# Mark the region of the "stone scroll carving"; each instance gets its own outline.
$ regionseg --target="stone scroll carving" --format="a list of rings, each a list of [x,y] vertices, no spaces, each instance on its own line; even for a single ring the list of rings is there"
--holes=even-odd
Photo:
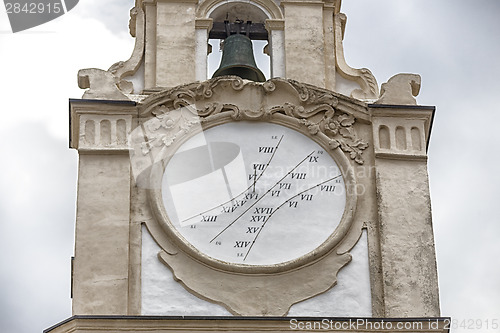
[[[351,97],[361,100],[373,100],[377,99],[379,95],[379,91],[376,79],[369,69],[365,68],[357,69],[352,68],[346,63],[343,46],[343,38],[345,29],[345,25],[347,18],[345,14],[341,13],[337,13],[334,18],[335,26],[335,52],[336,66],[340,75],[349,80],[355,81],[360,85],[361,89],[356,89],[351,93]]]
[[[130,34],[136,38],[133,52],[130,58],[125,61],[120,61],[114,64],[106,71],[93,68],[83,69],[78,72],[78,84],[81,89],[89,89],[84,93],[83,98],[94,99],[113,99],[126,100],[129,98],[124,94],[130,94],[134,92],[133,83],[124,79],[136,73],[141,64],[144,53],[145,37],[145,19],[143,10],[138,5],[130,10],[130,19],[129,24]]]
[[[166,93],[148,98],[148,107],[142,111],[141,117],[148,120],[145,126],[148,138],[142,145],[142,150],[144,154],[171,144],[177,139],[178,135],[195,125],[199,125],[223,114],[229,114],[235,120],[262,120],[276,118],[283,115],[295,118],[297,123],[306,128],[313,135],[322,135],[327,137],[329,148],[334,149],[339,148],[358,164],[364,164],[363,151],[368,147],[368,143],[359,137],[355,128],[356,119],[354,115],[335,109],[339,102],[339,96],[332,92],[291,80],[279,79],[273,79],[261,84],[245,81],[238,77],[224,78],[217,78],[200,83],[195,83],[175,88]],[[274,97],[284,92],[292,93],[286,98],[287,102],[272,104]],[[262,95],[268,95],[267,102],[259,103]],[[274,93],[277,86],[280,86],[280,93]],[[241,94],[233,93],[244,90]]]
[[[200,297],[222,305],[235,315],[258,316],[284,316],[288,313],[290,306],[300,301],[327,291],[336,284],[338,271],[351,261],[351,254],[346,254],[335,256],[330,256],[325,260],[319,261],[306,269],[299,270],[293,273],[278,274],[272,279],[265,275],[241,275],[228,273],[223,275],[218,271],[203,265],[194,264],[191,258],[180,252],[173,254],[161,251],[158,255],[160,261],[173,270],[174,278],[192,293]],[[294,286],[296,292],[290,292],[290,286]],[[201,276],[201,279],[193,279],[192,276]]]

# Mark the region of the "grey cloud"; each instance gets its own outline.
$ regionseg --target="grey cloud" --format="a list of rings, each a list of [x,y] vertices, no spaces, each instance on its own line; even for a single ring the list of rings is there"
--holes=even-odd
[[[76,186],[76,156],[68,150],[66,141],[53,139],[42,123],[25,123],[0,133],[0,149],[4,163],[0,175],[0,201],[10,203],[2,205],[0,216],[0,250],[2,285],[9,288],[2,288],[0,300],[0,332],[38,332],[71,315],[69,298],[70,260],[73,250],[74,214]]]
[[[500,215],[496,207],[500,198],[498,190],[500,183],[497,152],[500,144],[498,102],[500,63],[500,46],[498,42],[500,2],[487,0],[477,1],[390,0],[382,1],[359,0],[343,1],[342,9],[348,16],[344,45],[347,63],[354,67],[367,67],[374,73],[380,84],[398,72],[414,72],[422,75],[422,87],[417,102],[437,107],[430,144],[429,170],[440,283],[442,314],[458,320],[498,318],[500,291],[498,281],[500,270],[496,264],[500,248],[495,238],[500,232]]]
[[[128,27],[129,13],[130,9],[134,7],[136,1],[132,0],[125,1],[121,0],[108,0],[104,1],[92,0],[86,0],[84,1],[80,1],[79,3],[72,12],[85,18],[89,17],[101,22],[112,32],[116,34],[128,34]]]

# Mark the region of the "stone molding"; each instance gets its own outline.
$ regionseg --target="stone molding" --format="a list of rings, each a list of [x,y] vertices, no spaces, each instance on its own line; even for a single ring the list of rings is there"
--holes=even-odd
[[[212,29],[213,21],[213,19],[209,18],[197,18],[195,21],[195,28],[198,29],[205,29],[209,31]]]
[[[198,2],[198,0],[156,0],[156,3],[188,3],[197,4]]]
[[[129,136],[133,126],[133,119],[137,115],[136,103],[129,101],[87,100],[70,100],[70,147],[76,149],[81,153],[93,153],[97,154],[103,152],[107,154],[118,153],[128,153],[130,148]]]
[[[356,108],[357,104],[350,101],[338,102],[341,96],[330,91],[292,80],[278,79],[269,80],[261,84],[249,81],[245,81],[238,77],[224,77],[185,85],[153,95],[141,102],[140,113],[141,118],[148,117],[158,124],[154,130],[158,134],[145,143],[144,149],[148,151],[153,147],[162,147],[166,142],[175,141],[177,137],[170,132],[170,136],[159,133],[172,125],[163,124],[169,110],[183,108],[186,114],[191,113],[202,118],[191,120],[195,122],[203,122],[205,118],[227,112],[231,113],[232,119],[269,119],[279,114],[296,118],[300,125],[307,127],[309,134],[323,136],[331,149],[339,148],[358,164],[364,164],[362,153],[368,147],[368,143],[359,138],[353,126],[356,120],[356,116],[363,112],[352,112],[348,105],[352,103]],[[230,86],[234,92],[243,90],[260,89],[264,96],[271,94],[278,86],[280,91],[293,92],[290,97],[292,102],[285,102],[280,105],[260,105],[244,108],[239,107],[231,103],[209,102],[214,92]],[[192,126],[196,124],[188,121],[181,126]],[[368,119],[367,114],[363,114],[363,118]],[[231,95],[227,99],[234,99]],[[195,104],[197,109],[192,109]],[[197,107],[203,103],[203,107]],[[185,128],[177,128],[178,131]]]
[[[265,26],[269,33],[270,32],[274,30],[284,30],[285,26],[285,21],[281,19],[267,19],[265,22]]]
[[[371,104],[369,107],[371,108],[375,156],[379,158],[417,160],[427,160],[427,150],[435,107],[417,106]]]
[[[282,12],[280,8],[274,1],[270,0],[249,0],[243,2],[256,6],[261,9],[264,9],[264,13],[268,16],[269,19],[280,20],[284,18]],[[206,0],[201,2],[196,11],[196,18],[209,18],[210,13],[218,7],[225,4],[233,2],[242,2],[237,0]]]
[[[285,6],[287,5],[306,6],[322,6],[322,7],[326,4],[322,1],[312,0],[287,0],[285,1],[281,1],[281,5]]]
[[[318,329],[324,332],[353,332],[374,333],[382,331],[381,327],[385,328],[392,327],[392,330],[382,330],[396,332],[443,333],[449,332],[451,318],[447,317],[412,318],[318,318],[311,317],[295,318],[278,318],[246,317],[237,318],[219,317],[167,317],[145,316],[74,316],[54,326],[43,331],[43,333],[89,333],[105,331],[109,333],[134,332],[143,331],[162,333],[163,332],[219,332],[223,331],[238,332],[259,332],[263,331],[271,333],[289,331],[297,331],[300,324],[305,329],[306,325],[317,325]],[[319,326],[323,321],[327,328]],[[312,328],[306,331],[317,331]],[[397,327],[404,327],[401,329],[393,329]]]

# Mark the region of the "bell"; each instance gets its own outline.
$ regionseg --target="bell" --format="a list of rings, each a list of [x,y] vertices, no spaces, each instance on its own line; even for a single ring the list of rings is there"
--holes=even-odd
[[[254,57],[251,39],[246,36],[241,34],[234,34],[229,36],[225,39],[221,62],[219,67],[212,77],[213,78],[226,75],[235,75],[245,79],[260,82],[266,81],[265,77],[261,71],[257,67]]]

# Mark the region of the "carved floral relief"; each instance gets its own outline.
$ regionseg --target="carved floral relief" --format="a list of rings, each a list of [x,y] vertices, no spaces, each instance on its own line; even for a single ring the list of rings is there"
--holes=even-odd
[[[291,80],[274,79],[261,84],[245,81],[237,77],[225,77],[187,85],[176,88],[166,93],[151,96],[144,102],[145,106],[141,113],[143,119],[148,119],[144,122],[147,139],[142,146],[142,154],[147,154],[155,147],[168,146],[178,138],[179,134],[188,132],[194,125],[202,125],[214,117],[221,114],[229,114],[233,120],[269,120],[279,114],[293,118],[313,135],[320,133],[327,136],[329,141],[328,145],[332,149],[339,148],[358,164],[364,164],[363,151],[368,147],[368,143],[359,137],[355,129],[356,118],[351,114],[337,110],[338,98],[331,92],[326,91]],[[269,105],[269,103],[261,103],[258,108],[245,108],[245,104],[227,103],[220,99],[213,98],[218,90],[223,90],[226,85],[236,92],[241,91],[247,86],[260,89],[264,95],[272,95],[276,89],[276,85],[285,86],[294,90],[295,96],[288,101],[277,105]]]

